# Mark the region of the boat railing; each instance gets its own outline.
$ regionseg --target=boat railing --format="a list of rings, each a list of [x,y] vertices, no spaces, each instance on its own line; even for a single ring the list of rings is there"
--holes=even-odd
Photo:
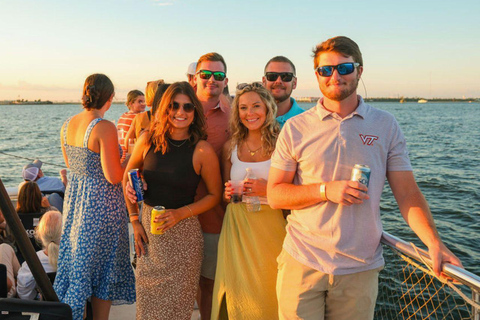
[[[384,254],[386,262],[384,271],[380,274],[379,293],[375,314],[375,319],[465,319],[480,320],[480,277],[459,267],[449,264],[444,264],[442,272],[445,277],[438,278],[432,271],[432,263],[427,252],[401,239],[384,231],[381,240],[384,247]]]

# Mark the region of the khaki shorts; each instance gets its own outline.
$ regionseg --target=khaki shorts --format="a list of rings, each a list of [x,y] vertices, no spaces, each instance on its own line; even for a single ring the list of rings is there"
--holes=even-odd
[[[216,271],[218,250],[218,245],[220,234],[203,233],[204,241],[204,251],[203,260],[201,268],[201,276],[209,279],[214,280]]]
[[[296,260],[283,249],[278,258],[277,295],[279,310],[279,319],[301,319],[308,320],[313,319],[348,320],[355,319],[362,320],[373,319],[375,306],[378,290],[378,276],[383,267],[353,274],[343,275],[330,275],[304,265]]]

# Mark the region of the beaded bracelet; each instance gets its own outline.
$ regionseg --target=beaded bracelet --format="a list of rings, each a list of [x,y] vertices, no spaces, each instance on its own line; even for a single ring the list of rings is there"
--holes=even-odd
[[[139,220],[139,213],[129,213],[130,222],[137,221]]]

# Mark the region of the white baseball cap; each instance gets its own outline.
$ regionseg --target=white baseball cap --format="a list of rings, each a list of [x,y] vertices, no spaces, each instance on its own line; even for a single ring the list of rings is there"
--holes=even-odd
[[[31,163],[27,164],[23,169],[22,175],[24,180],[33,181],[37,178],[39,172],[42,165],[42,163],[40,160],[36,159]]]
[[[188,66],[187,75],[195,75],[196,73],[197,62],[193,62]]]

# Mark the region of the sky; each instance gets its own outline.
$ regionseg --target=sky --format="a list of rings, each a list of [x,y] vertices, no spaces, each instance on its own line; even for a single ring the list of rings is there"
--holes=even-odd
[[[333,36],[345,35],[357,42],[363,54],[364,71],[358,93],[366,97],[480,98],[480,24],[478,20],[480,1],[424,1],[420,0],[390,1],[347,0],[343,1],[225,0],[60,0],[0,0],[0,100],[37,99],[56,101],[79,101],[85,77],[93,73],[104,73],[112,79],[116,89],[116,100],[124,101],[129,90],[138,89],[143,91],[148,80],[163,79],[167,82],[184,81],[188,65],[203,54],[214,51],[220,53],[226,60],[230,91],[239,83],[261,80],[266,62],[275,55],[284,55],[293,61],[297,70],[298,84],[293,97],[321,96],[313,70],[312,47]]]

